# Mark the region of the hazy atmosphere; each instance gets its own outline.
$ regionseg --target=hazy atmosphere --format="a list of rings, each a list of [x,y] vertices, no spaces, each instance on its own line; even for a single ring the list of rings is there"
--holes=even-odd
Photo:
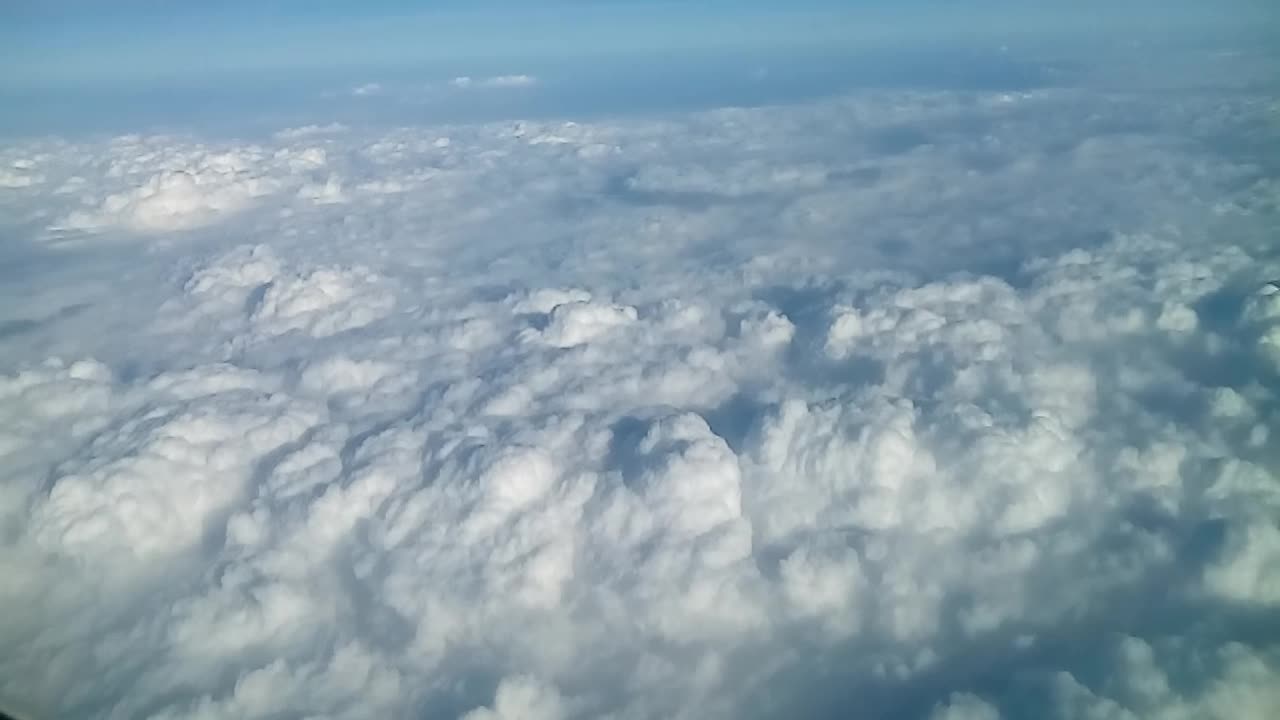
[[[0,708],[18,720],[170,718],[572,720],[875,718],[937,720],[1270,720],[1280,716],[1280,9],[1269,2],[597,0],[396,2],[15,0],[0,4]]]

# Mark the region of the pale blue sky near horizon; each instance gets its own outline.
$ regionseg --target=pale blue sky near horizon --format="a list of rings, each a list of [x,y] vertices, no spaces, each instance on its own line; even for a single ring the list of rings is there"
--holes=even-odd
[[[68,0],[37,2],[18,0],[0,7],[0,60],[9,70],[0,75],[0,88],[57,88],[83,85],[133,87],[204,73],[293,70],[345,70],[417,66],[447,69],[470,62],[544,62],[622,53],[883,49],[895,47],[1015,40],[1023,36],[1080,33],[1095,37],[1190,32],[1203,37],[1216,29],[1260,32],[1275,14],[1269,2],[1248,0],[1221,2],[1127,0],[1072,3],[996,0],[967,2],[858,0],[760,0],[672,2],[668,0],[547,0],[542,2],[377,0],[367,3],[233,0],[214,4],[136,0],[108,3]]]
[[[252,120],[266,127],[329,120],[411,122],[596,113],[785,101],[868,87],[1022,87],[1042,82],[1046,56],[1089,56],[1095,46],[1189,41],[1223,49],[1249,43],[1264,47],[1275,26],[1273,4],[1262,0],[1229,0],[1223,3],[1085,0],[1079,3],[997,0],[956,3],[937,0],[736,0],[545,0],[540,2],[375,0],[367,3],[288,0],[230,0],[215,4],[163,1],[15,0],[0,7],[0,134],[230,127]],[[423,95],[420,88],[460,76],[509,75],[537,75],[537,92]],[[352,102],[346,91],[363,83],[380,83],[408,93]]]

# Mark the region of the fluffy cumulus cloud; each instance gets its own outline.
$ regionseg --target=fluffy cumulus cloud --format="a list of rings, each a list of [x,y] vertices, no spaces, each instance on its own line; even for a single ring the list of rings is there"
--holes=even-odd
[[[0,149],[0,207],[28,255],[39,290],[4,290],[0,327],[0,707],[33,717],[179,718],[428,717],[491,719],[818,717],[1021,718],[1272,718],[1280,704],[1280,442],[1280,304],[1275,167],[1234,149],[1276,141],[1265,99],[1247,90],[1158,96],[1112,90],[874,92],[796,105],[581,123],[542,121],[375,130],[322,123],[282,130],[258,144],[153,136],[94,141],[32,140]],[[530,85],[518,76],[453,82],[461,88]]]

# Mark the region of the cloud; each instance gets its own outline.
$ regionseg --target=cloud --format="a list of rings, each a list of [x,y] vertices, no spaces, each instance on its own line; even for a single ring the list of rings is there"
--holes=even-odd
[[[88,187],[82,175],[69,174],[58,193],[75,203],[59,202],[63,215],[48,229],[61,233],[69,232],[96,234],[124,231],[147,234],[168,233],[207,226],[255,207],[286,188],[298,188],[299,196],[320,203],[342,200],[340,181],[330,174],[324,181],[315,175],[329,164],[324,147],[306,145],[281,147],[268,154],[261,146],[212,146],[171,144],[167,138],[144,138],[128,136],[116,139],[103,157],[72,159],[72,169],[77,164],[103,177],[107,186]]]
[[[548,327],[537,335],[555,347],[571,347],[583,344],[607,332],[613,328],[629,324],[637,320],[637,312],[635,307],[600,304],[587,301],[581,301],[555,305],[548,315]]]
[[[536,679],[526,676],[502,679],[495,695],[494,708],[487,707],[474,710],[463,716],[465,720],[505,720],[519,718],[526,718],[530,720],[559,720],[564,717],[561,698],[555,688],[547,688],[539,684]]]
[[[520,74],[518,75],[506,75],[477,78],[469,76],[461,76],[453,78],[450,83],[453,87],[463,89],[473,88],[482,89],[517,88],[535,86],[539,80],[533,76]]]
[[[0,167],[0,188],[8,188],[12,189],[29,187],[44,182],[44,177],[33,170],[37,164],[32,160],[23,158],[12,162],[9,168]]]
[[[270,337],[297,331],[316,337],[326,337],[368,325],[386,316],[395,307],[395,297],[386,280],[364,267],[317,267],[300,274],[289,270],[266,245],[237,247],[196,270],[186,282],[184,296],[173,301],[169,308],[174,328],[191,327],[212,321],[246,329],[245,339],[251,336]]]
[[[322,125],[314,124],[284,129],[276,132],[275,137],[282,140],[289,141],[328,135],[340,134],[349,130],[347,126],[335,122]]]
[[[194,402],[147,405],[144,424],[124,423],[117,431],[96,436],[85,461],[67,465],[32,519],[29,530],[40,544],[55,551],[91,556],[96,553],[121,552],[143,557],[179,549],[196,540],[205,529],[206,518],[226,507],[248,480],[251,462],[271,450],[298,439],[317,419],[314,411],[268,399],[233,403],[206,397]]]
[[[1182,637],[1165,638],[1155,647],[1141,639],[1125,635],[1112,643],[1108,680],[1094,687],[1083,684],[1074,675],[1064,672],[1056,674],[1051,681],[1052,703],[1061,715],[1076,717],[1149,717],[1266,718],[1280,697],[1274,688],[1280,666],[1273,652],[1260,653],[1238,643],[1228,643],[1216,648],[1201,649],[1188,646]],[[1202,667],[1209,668],[1207,676],[1188,683],[1179,673],[1190,663],[1203,663]]]
[[[33,244],[78,227],[78,245],[43,245],[38,305],[85,308],[50,320],[4,345],[0,380],[0,570],[1,696],[40,717],[846,717],[852,707],[875,717],[1263,717],[1276,703],[1277,645],[1259,624],[1277,604],[1280,492],[1275,481],[1277,268],[1257,167],[1185,138],[1266,126],[1257,98],[1188,95],[1175,104],[1140,93],[1046,90],[1006,103],[999,93],[882,92],[783,106],[589,122],[536,121],[387,130],[302,126],[254,143],[170,137],[30,141],[3,152],[14,173],[43,177],[0,198]]]
[[[930,715],[930,720],[999,720],[1000,714],[996,708],[977,697],[967,693],[954,693],[947,702],[936,707]]]
[[[190,228],[209,222],[218,214],[234,212],[245,208],[254,197],[271,192],[269,186],[253,181],[239,182],[221,177],[217,174],[194,174],[185,170],[175,170],[150,176],[143,185],[131,191],[107,196],[95,212],[75,211],[68,217],[65,226],[72,229],[93,229],[113,223],[119,223],[138,230],[166,230]]]
[[[701,167],[646,166],[626,181],[627,189],[639,193],[701,194],[737,198],[796,190],[816,189],[826,184],[826,170],[818,166],[779,167],[773,163],[747,163],[718,170],[713,174]]]

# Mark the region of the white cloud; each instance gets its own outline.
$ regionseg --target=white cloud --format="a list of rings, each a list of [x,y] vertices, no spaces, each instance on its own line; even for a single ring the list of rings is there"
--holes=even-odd
[[[44,181],[44,177],[37,173],[30,172],[28,166],[15,164],[12,168],[0,168],[0,188],[23,188],[39,184]]]
[[[71,229],[94,229],[117,222],[138,230],[168,230],[189,228],[211,221],[219,214],[233,212],[245,208],[254,198],[271,192],[271,185],[252,180],[242,182],[213,175],[194,174],[185,170],[176,170],[153,175],[135,190],[107,196],[96,211],[75,211],[67,218],[65,226]]]
[[[1187,647],[1181,637],[1162,642],[1161,653],[1140,638],[1123,637],[1114,644],[1108,682],[1104,688],[1088,688],[1069,673],[1060,673],[1053,680],[1053,702],[1061,715],[1069,717],[1218,718],[1260,719],[1270,717],[1280,700],[1276,682],[1280,677],[1280,663],[1273,652],[1258,652],[1236,642],[1203,651]],[[1190,662],[1204,669],[1192,679],[1175,675],[1176,666]]]
[[[1224,557],[1206,569],[1205,582],[1212,593],[1237,602],[1267,606],[1280,605],[1280,529],[1273,520],[1259,519],[1247,524],[1242,523],[1230,529],[1223,552]]]
[[[493,708],[480,708],[472,711],[463,716],[464,720],[561,720],[564,716],[561,698],[555,688],[548,688],[539,684],[536,679],[526,676],[504,678],[497,689]]]
[[[298,197],[310,200],[318,204],[333,204],[346,202],[348,198],[344,191],[341,179],[335,175],[331,175],[322,183],[315,182],[304,185],[298,192]]]
[[[696,193],[732,197],[745,197],[753,195],[796,190],[810,190],[822,187],[827,182],[827,170],[819,166],[778,166],[772,163],[747,162],[726,168],[717,168],[713,173],[704,167],[646,166],[626,182],[633,191],[659,193]]]
[[[275,133],[275,137],[281,140],[290,141],[321,136],[341,134],[349,130],[348,126],[334,122],[322,125],[314,124],[283,129]]]
[[[392,312],[396,302],[394,291],[386,279],[362,266],[344,267],[335,266],[315,267],[298,273],[285,266],[267,245],[237,247],[197,269],[185,283],[183,296],[174,298],[166,309],[166,322],[171,329],[187,332],[212,323],[228,328],[240,328],[244,331],[236,340],[241,342],[281,335],[294,331],[320,338],[363,327],[379,320]]]
[[[105,159],[89,158],[90,168],[106,181],[97,188],[88,187],[84,177],[75,174],[67,178],[59,192],[77,200],[75,205],[60,204],[66,210],[50,230],[99,233],[118,229],[147,234],[171,233],[216,224],[258,205],[286,188],[297,188],[298,196],[320,203],[343,201],[340,179],[332,174],[315,178],[312,174],[329,164],[325,149],[314,145],[289,145],[269,153],[259,146],[217,148],[175,143],[167,138],[117,138]]]
[[[207,398],[194,407],[185,404],[150,406],[141,418],[126,420],[116,432],[98,436],[88,448],[92,460],[65,465],[30,523],[33,535],[45,548],[90,556],[120,550],[143,558],[154,553],[180,551],[206,531],[206,519],[232,501],[248,478],[252,462],[267,452],[293,441],[318,420],[314,411],[268,399],[231,407]]]
[[[614,328],[636,322],[637,312],[634,307],[593,303],[589,301],[580,301],[555,305],[548,314],[549,326],[539,335],[553,346],[565,348],[585,343],[605,333]]]
[[[1001,716],[997,709],[974,695],[966,693],[954,693],[947,702],[936,707],[930,716],[930,720],[999,720]]]
[[[33,142],[0,154],[12,171],[45,179],[0,198],[29,227],[94,229],[49,272],[37,303],[0,286],[0,570],[1,693],[39,716],[494,718],[844,716],[852,692],[872,715],[950,718],[1073,717],[1260,717],[1276,703],[1277,646],[1250,623],[1277,603],[1276,366],[1276,267],[1268,215],[1215,211],[1256,197],[1258,170],[1177,137],[1261,124],[1254,101],[1188,97],[1171,111],[1162,98],[1049,90],[1008,103],[997,93],[875,93],[797,105],[585,123],[535,122],[389,130],[301,126],[254,146],[165,137]],[[4,307],[68,307],[72,296],[84,307],[36,324]],[[84,262],[110,237],[117,264]],[[1108,132],[1154,117],[1143,138]]]
[[[305,276],[277,277],[270,283],[250,315],[250,322],[268,332],[275,334],[297,329],[322,337],[366,325],[386,315],[394,305],[394,298],[390,292],[378,287],[382,280],[364,268],[323,268],[312,271]]]
[[[512,88],[529,87],[537,84],[537,78],[529,75],[519,74],[517,75],[506,75],[477,78],[469,76],[461,76],[453,78],[450,82],[453,87],[462,89],[473,88],[487,89],[496,88]]]

